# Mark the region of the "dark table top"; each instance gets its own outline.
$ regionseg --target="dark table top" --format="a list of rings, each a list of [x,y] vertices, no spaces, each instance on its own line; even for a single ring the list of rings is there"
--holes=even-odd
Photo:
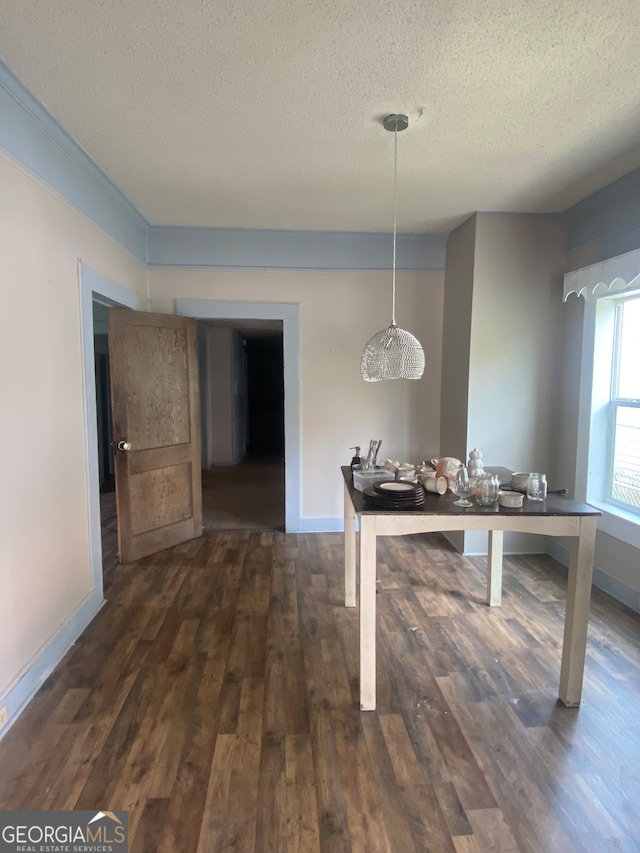
[[[449,492],[442,496],[426,492],[424,505],[416,509],[388,510],[375,507],[367,502],[363,493],[355,489],[351,470],[349,466],[342,466],[341,470],[357,514],[394,514],[401,515],[410,514],[419,515],[423,514],[434,515],[476,515],[551,516],[601,516],[600,510],[563,495],[548,495],[545,501],[529,501],[525,495],[522,508],[507,508],[497,504],[486,507],[475,504],[469,508],[454,506],[456,496]],[[509,469],[487,465],[488,472],[499,474],[502,483],[509,482],[512,473]]]

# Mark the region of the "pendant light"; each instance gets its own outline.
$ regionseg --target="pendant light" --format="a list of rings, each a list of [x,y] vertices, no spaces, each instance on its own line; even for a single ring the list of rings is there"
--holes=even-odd
[[[393,239],[392,294],[392,321],[389,327],[376,333],[365,346],[361,360],[361,373],[366,381],[373,382],[391,379],[421,379],[425,364],[424,352],[418,340],[410,333],[397,327],[395,320],[396,282],[397,207],[397,133],[408,128],[408,116],[394,113],[383,120],[385,130],[394,132],[395,151],[394,174],[394,216]]]

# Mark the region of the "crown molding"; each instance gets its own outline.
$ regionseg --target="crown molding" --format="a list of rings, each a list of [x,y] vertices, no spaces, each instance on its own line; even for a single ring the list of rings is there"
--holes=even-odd
[[[147,236],[151,226],[141,214],[6,65],[0,60],[0,148],[25,169],[58,192],[74,207],[89,217],[142,261],[147,261]]]
[[[161,226],[152,228],[149,237],[149,266],[154,267],[275,269],[335,271],[340,270],[386,270],[392,267],[392,235],[387,233],[224,229]],[[397,238],[397,270],[402,271],[443,271],[445,266],[445,251],[447,235],[399,234]]]

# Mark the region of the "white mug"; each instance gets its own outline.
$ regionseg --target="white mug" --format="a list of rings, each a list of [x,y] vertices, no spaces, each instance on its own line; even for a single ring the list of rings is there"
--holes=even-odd
[[[428,476],[423,479],[423,486],[427,492],[443,495],[447,491],[448,485],[447,479],[443,476],[439,477],[432,476]]]

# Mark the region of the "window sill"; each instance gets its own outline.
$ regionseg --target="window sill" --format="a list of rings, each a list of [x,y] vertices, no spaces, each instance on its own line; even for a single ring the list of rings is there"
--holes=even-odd
[[[597,526],[599,530],[636,548],[640,549],[640,516],[604,501],[589,500],[591,504],[602,511],[603,515],[598,521]]]

